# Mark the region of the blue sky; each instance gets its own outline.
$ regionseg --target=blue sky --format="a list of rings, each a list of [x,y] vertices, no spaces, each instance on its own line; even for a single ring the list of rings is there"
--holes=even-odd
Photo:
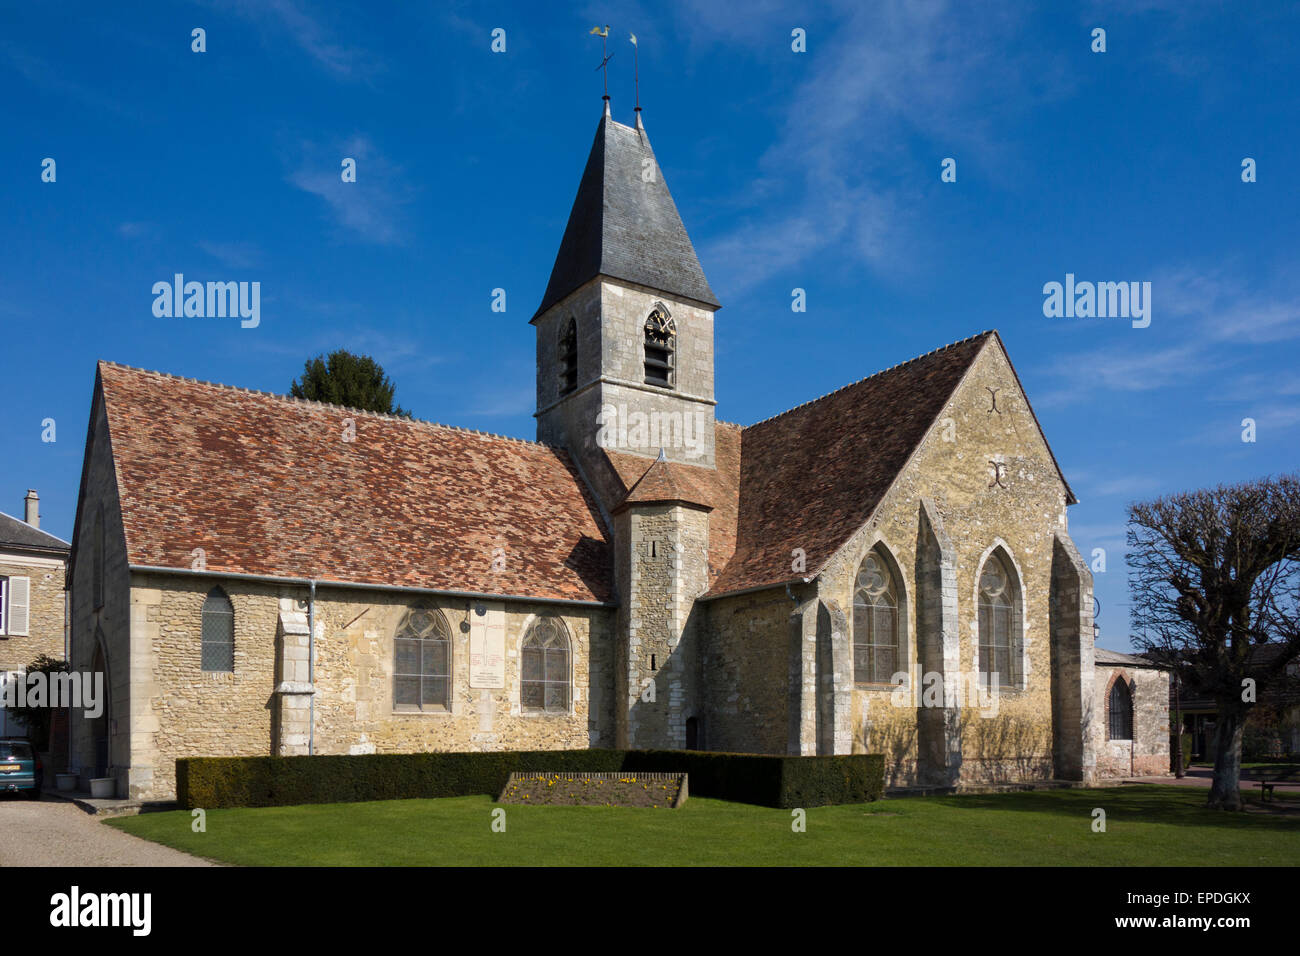
[[[872,3],[606,3],[560,9],[548,4],[308,4],[299,0],[219,3],[8,3],[0,7],[0,209],[0,409],[0,510],[19,515],[27,487],[41,491],[44,528],[70,537],[96,359],[283,393],[309,356],[340,346],[374,355],[398,384],[397,401],[425,419],[532,438],[534,340],[528,321],[540,300],[602,106],[594,23],[611,24],[610,82],[615,119],[632,122],[631,31],[639,35],[643,117],[665,176],[722,307],[716,323],[718,416],[745,425],[984,328],[998,328],[1080,504],[1070,510],[1071,533],[1085,555],[1105,547],[1108,570],[1097,575],[1102,646],[1129,646],[1123,538],[1126,503],[1171,491],[1295,470],[1300,444],[1300,271],[1297,267],[1300,9],[1285,4],[1154,2],[1060,4]],[[260,281],[261,325],[242,330],[237,319],[156,319],[151,286],[179,272],[192,279]],[[1069,273],[1081,280],[1152,282],[1152,322],[1044,317],[1042,286]],[[358,183],[340,183],[341,157],[358,159]],[[808,312],[791,313],[792,288],[807,289]],[[943,158],[957,160],[957,182],[939,181]],[[192,28],[206,29],[207,53],[191,52]],[[507,312],[491,312],[492,289],[506,289]],[[1106,29],[1106,53],[1091,52],[1093,27]],[[1258,182],[1242,183],[1243,158],[1256,160]],[[807,53],[791,51],[793,29],[806,30]],[[41,182],[43,158],[56,160],[56,182]],[[56,419],[57,441],[41,441],[43,419]],[[489,49],[496,27],[506,30],[506,53]],[[1242,442],[1242,419],[1256,420],[1256,442]]]

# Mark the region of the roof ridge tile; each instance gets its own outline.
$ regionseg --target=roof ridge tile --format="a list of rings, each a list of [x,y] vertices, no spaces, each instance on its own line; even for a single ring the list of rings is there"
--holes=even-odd
[[[561,446],[522,438],[405,416],[378,412],[272,392],[196,378],[191,378],[161,371],[128,365],[114,361],[101,359],[100,364],[126,371],[165,378],[226,391],[262,396],[289,403],[327,408],[380,419],[407,423],[420,426],[475,434],[491,438],[560,451],[566,450]]]
[[[753,428],[819,402],[864,382],[912,364],[937,353],[965,344],[981,337],[996,333],[995,329],[986,330],[937,348],[908,360],[896,364],[849,383],[822,395],[804,402],[764,419],[755,422],[748,426],[739,426],[745,429]]]

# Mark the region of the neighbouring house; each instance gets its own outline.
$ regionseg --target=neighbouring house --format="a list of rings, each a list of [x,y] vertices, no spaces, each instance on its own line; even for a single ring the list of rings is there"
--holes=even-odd
[[[1094,701],[1097,765],[1098,774],[1105,777],[1166,774],[1170,772],[1170,675],[1168,669],[1142,656],[1127,654],[1095,647]]]
[[[65,579],[70,550],[70,543],[40,529],[39,496],[35,490],[29,490],[24,501],[24,520],[0,512],[0,736],[28,736],[28,728],[11,717],[3,704],[5,697],[4,685],[25,676],[27,667],[41,655],[64,660],[67,624]],[[51,732],[53,751],[62,754],[66,749],[67,727],[64,714],[59,713]],[[47,741],[37,741],[38,746],[46,747]]]
[[[1256,702],[1247,715],[1243,732],[1242,757],[1247,760],[1300,754],[1300,659],[1292,660],[1280,674],[1269,677],[1264,673],[1281,653],[1281,644],[1265,643],[1250,648],[1247,660],[1247,675],[1253,674],[1258,683]],[[1171,688],[1169,708],[1180,714],[1184,734],[1190,734],[1193,759],[1200,761],[1214,759],[1218,704],[1211,695],[1185,678],[1179,687]]]
[[[599,747],[668,748],[789,754],[886,753],[892,783],[941,786],[1028,779],[1093,780],[1100,768],[1090,573],[1067,533],[1067,506],[1075,502],[997,332],[983,332],[874,374],[759,423],[741,427],[715,417],[713,321],[718,307],[641,124],[615,123],[606,106],[536,315],[537,442],[305,401],[100,362],[95,379],[70,571],[74,667],[106,672],[110,703],[99,721],[72,716],[80,765],[117,778],[120,796],[163,800],[173,795],[178,756]],[[1141,740],[1165,716],[1140,705],[1133,713]]]

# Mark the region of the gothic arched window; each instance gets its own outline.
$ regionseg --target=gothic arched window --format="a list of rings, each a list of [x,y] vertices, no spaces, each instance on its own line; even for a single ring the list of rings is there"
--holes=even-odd
[[[864,559],[859,569],[855,585],[853,631],[854,682],[881,684],[890,683],[901,662],[899,632],[898,587],[888,561],[878,549],[874,549]]]
[[[394,710],[430,711],[448,710],[450,706],[451,660],[451,631],[441,611],[422,603],[418,603],[406,609],[397,627],[394,638]]]
[[[1133,704],[1130,690],[1123,678],[1118,677],[1112,686],[1109,696],[1108,740],[1131,740],[1133,733]]]
[[[655,306],[648,317],[644,326],[644,357],[645,383],[665,387],[673,387],[673,359],[676,341],[676,332],[675,323],[664,306]]]
[[[207,596],[203,604],[201,614],[201,670],[213,672],[233,672],[234,632],[234,610],[230,599],[220,587],[214,587]]]
[[[578,373],[577,362],[578,341],[576,320],[571,317],[562,327],[558,344],[559,387],[561,396],[568,394],[576,389]]]
[[[990,554],[979,579],[978,618],[979,652],[979,669],[983,685],[989,688],[991,675],[997,675],[997,686],[1008,689],[1019,688],[1021,678],[1021,643],[1018,633],[1018,587],[1015,570],[999,549]]]
[[[569,708],[570,655],[568,638],[562,623],[557,618],[545,617],[534,620],[523,641],[522,650],[521,709],[526,713],[567,713]]]

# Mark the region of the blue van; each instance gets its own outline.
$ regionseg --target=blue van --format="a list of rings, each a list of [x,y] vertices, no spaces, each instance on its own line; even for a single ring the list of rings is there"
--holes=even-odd
[[[32,799],[40,799],[43,782],[43,767],[30,742],[26,738],[0,737],[0,793],[7,792],[23,793]]]

